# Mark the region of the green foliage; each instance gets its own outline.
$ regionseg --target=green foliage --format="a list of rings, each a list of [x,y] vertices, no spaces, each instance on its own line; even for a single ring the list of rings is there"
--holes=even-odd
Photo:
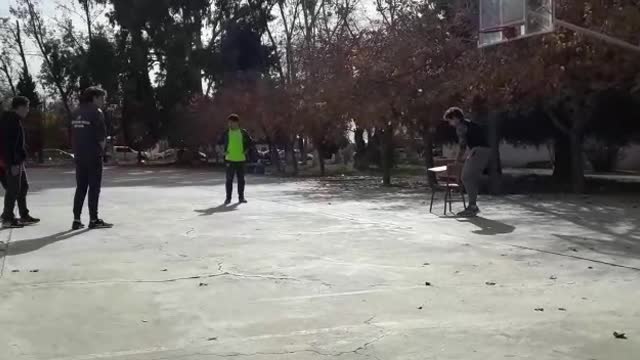
[[[23,71],[20,75],[19,80],[16,86],[17,93],[22,96],[29,98],[32,108],[38,109],[41,104],[40,96],[36,90],[36,85],[31,76],[28,72]]]

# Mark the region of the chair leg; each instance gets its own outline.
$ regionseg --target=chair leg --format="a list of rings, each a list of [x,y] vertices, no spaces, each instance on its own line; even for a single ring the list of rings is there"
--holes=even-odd
[[[446,217],[447,213],[447,203],[451,194],[450,193],[450,189],[447,185],[445,192],[444,205],[444,214]]]
[[[434,189],[432,189],[432,192],[430,205],[429,212],[432,213],[433,206],[436,190]]]

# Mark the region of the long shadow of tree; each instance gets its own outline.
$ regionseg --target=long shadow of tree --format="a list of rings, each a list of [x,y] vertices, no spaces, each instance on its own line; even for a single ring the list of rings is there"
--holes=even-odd
[[[602,235],[602,238],[575,235],[575,231],[569,234],[553,233],[556,237],[569,243],[598,253],[635,258],[640,258],[640,210],[635,205],[618,202],[614,204],[597,204],[595,200],[570,198],[559,199],[535,203],[530,199],[522,199],[508,198],[507,201],[516,204],[520,207],[536,213],[542,213],[550,217],[549,222],[558,219],[570,223],[594,233]]]

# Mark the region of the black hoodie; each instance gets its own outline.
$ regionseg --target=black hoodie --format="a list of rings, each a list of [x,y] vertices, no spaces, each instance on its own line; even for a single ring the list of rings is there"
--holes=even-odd
[[[27,155],[25,147],[25,139],[24,130],[22,125],[20,116],[16,113],[12,111],[7,111],[2,115],[2,119],[0,121],[0,155],[6,166],[11,166],[20,165],[25,162]]]

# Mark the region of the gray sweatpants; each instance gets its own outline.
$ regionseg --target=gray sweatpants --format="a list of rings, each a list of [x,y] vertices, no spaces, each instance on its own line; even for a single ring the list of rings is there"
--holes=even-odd
[[[462,181],[469,198],[469,205],[473,206],[477,205],[477,199],[479,191],[481,178],[482,178],[484,170],[488,167],[491,155],[491,149],[487,147],[475,147],[470,152],[464,164],[462,172]]]

